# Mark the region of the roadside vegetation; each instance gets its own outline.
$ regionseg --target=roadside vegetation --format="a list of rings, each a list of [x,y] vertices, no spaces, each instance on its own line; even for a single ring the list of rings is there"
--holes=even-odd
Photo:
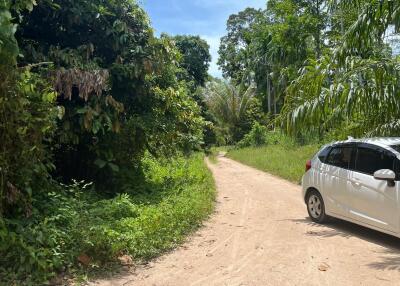
[[[185,235],[198,226],[212,211],[215,190],[211,176],[205,165],[203,153],[212,135],[212,124],[204,118],[207,110],[196,91],[208,80],[208,66],[211,59],[207,42],[196,36],[155,36],[146,12],[134,1],[66,0],[8,0],[0,2],[0,285],[44,285],[50,283],[60,283],[60,279],[98,270],[102,271],[111,263],[118,262],[120,257],[126,255],[136,263],[156,256],[182,241]]]
[[[312,157],[318,150],[318,145],[311,145],[299,146],[295,145],[291,146],[273,145],[267,145],[269,146],[257,147],[249,147],[241,149],[235,149],[230,151],[227,155],[228,157],[258,169],[286,179],[294,183],[299,184],[304,173],[306,161],[312,158]]]
[[[255,126],[250,133],[246,136],[244,140],[239,143],[237,148],[230,149],[226,156],[245,164],[288,180],[296,184],[300,183],[301,178],[304,173],[306,161],[312,158],[318,150],[321,145],[317,143],[311,144],[300,144],[296,142],[291,138],[279,132],[269,132],[259,133],[260,126]]]
[[[238,143],[250,130],[255,121],[271,130],[280,130],[301,143],[308,138],[316,139],[322,141],[344,139],[348,136],[358,137],[369,136],[398,136],[400,132],[398,100],[399,88],[399,33],[400,22],[399,13],[400,5],[398,1],[378,0],[351,1],[347,0],[335,1],[325,0],[319,1],[269,0],[265,9],[256,9],[248,8],[230,16],[227,22],[227,34],[222,38],[219,53],[219,64],[226,79],[229,79],[229,88],[213,88],[213,86],[222,84],[217,81],[204,87],[205,98],[215,119],[217,139],[230,145]]]
[[[171,160],[158,160],[147,154],[142,161],[142,168],[145,172],[145,176],[134,174],[129,181],[125,182],[127,188],[125,192],[112,197],[95,192],[94,185],[76,182],[68,186],[64,185],[54,186],[40,197],[35,197],[33,204],[34,214],[22,222],[15,221],[15,229],[2,234],[2,240],[8,244],[2,245],[2,251],[0,272],[3,285],[24,284],[37,285],[41,281],[52,278],[54,271],[63,268],[67,277],[87,275],[97,272],[124,255],[128,255],[138,262],[152,258],[182,242],[184,235],[195,229],[213,210],[215,192],[214,183],[210,172],[204,164],[204,155],[196,154],[187,159],[182,157]],[[78,267],[80,263],[83,267]]]
[[[218,62],[228,83],[222,83],[217,80],[203,88],[204,97],[215,120],[217,143],[237,146],[228,152],[229,157],[296,182],[303,172],[305,161],[311,157],[323,143],[345,139],[349,136],[358,137],[381,136],[400,136],[398,99],[399,89],[399,51],[400,2],[387,0],[339,1],[324,0],[320,1],[269,0],[265,9],[248,8],[230,16],[227,22],[227,33],[221,40]]]

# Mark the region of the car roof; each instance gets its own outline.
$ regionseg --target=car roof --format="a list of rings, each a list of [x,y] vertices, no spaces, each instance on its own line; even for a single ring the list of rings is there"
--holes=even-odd
[[[375,137],[371,138],[363,138],[359,139],[349,138],[348,140],[335,142],[329,145],[343,144],[348,143],[366,143],[379,146],[385,148],[385,149],[389,149],[396,152],[396,153],[400,153],[391,148],[391,146],[398,145],[400,145],[400,137]]]

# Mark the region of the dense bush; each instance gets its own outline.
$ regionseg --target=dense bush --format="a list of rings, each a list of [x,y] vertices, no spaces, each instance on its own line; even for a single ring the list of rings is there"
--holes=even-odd
[[[42,285],[57,273],[62,275],[82,266],[86,269],[99,267],[123,254],[128,254],[137,259],[149,258],[176,244],[212,210],[213,188],[211,177],[200,155],[188,159],[164,160],[165,155],[189,154],[199,149],[203,141],[204,120],[199,107],[192,95],[192,83],[179,79],[183,72],[182,56],[172,40],[166,37],[155,37],[146,14],[136,1],[32,0],[0,0],[0,285]]]
[[[235,146],[239,148],[250,147],[256,147],[266,145],[277,145],[294,146],[300,143],[300,144],[309,143],[314,140],[308,140],[305,143],[303,138],[294,138],[289,136],[285,134],[280,130],[272,131],[268,131],[267,127],[264,126],[257,122],[255,122],[252,128],[249,133],[245,135],[243,139]]]
[[[173,40],[167,37],[158,38],[154,36],[147,15],[137,2],[129,0],[117,1],[94,0],[90,1],[76,0],[72,1],[56,0],[52,1],[37,1],[37,5],[31,12],[27,11],[22,14],[16,35],[23,56],[18,64],[29,65],[44,61],[53,63],[39,74],[43,77],[49,79],[57,92],[57,104],[64,109],[64,115],[58,125],[54,145],[54,163],[57,171],[52,174],[64,182],[68,182],[72,179],[93,181],[98,187],[112,186],[115,182],[115,175],[122,169],[138,163],[147,149],[154,154],[161,154],[198,149],[202,142],[202,130],[204,123],[198,106],[190,94],[191,85],[178,77],[182,72],[182,57]]]
[[[244,137],[237,145],[239,148],[253,146],[261,146],[266,144],[267,140],[267,131],[268,131],[266,127],[261,125],[257,122],[255,122],[252,128],[249,133],[244,136]]]
[[[32,214],[29,218],[21,219],[9,219],[5,218],[1,220],[0,237],[0,282],[9,285],[33,285],[44,282],[55,275],[55,271],[61,271],[75,263],[79,248],[76,247],[74,241],[76,237],[78,223],[81,218],[82,212],[89,206],[89,202],[81,197],[86,186],[76,183],[73,185],[48,188],[46,192],[42,192],[39,196],[35,196],[33,203]]]
[[[33,203],[33,215],[27,220],[0,219],[0,283],[21,285],[22,284],[38,285],[46,281],[57,273],[67,273],[71,270],[79,268],[78,258],[87,257],[84,266],[89,270],[104,266],[106,262],[114,261],[123,254],[127,254],[136,259],[148,259],[178,244],[189,231],[197,227],[212,211],[215,191],[212,177],[204,163],[203,156],[198,154],[188,159],[182,157],[174,160],[157,160],[150,156],[144,158],[142,164],[142,176],[137,174],[128,193],[118,195],[112,198],[100,197],[90,184],[77,183],[67,186],[62,185],[37,196]]]
[[[49,173],[56,179],[65,183],[73,179],[91,181],[99,188],[108,189],[116,183],[118,173],[138,165],[146,150],[155,155],[170,155],[179,151],[190,152],[199,148],[202,143],[204,121],[200,113],[200,109],[190,94],[190,86],[184,81],[177,81],[177,75],[181,73],[181,55],[170,38],[155,38],[146,14],[136,2],[128,0],[113,2],[101,0],[87,1],[80,0],[68,1],[63,0],[47,1],[22,0],[17,1],[6,0],[0,3],[0,82],[0,117],[0,150],[1,175],[0,186],[0,214],[8,205],[21,206],[29,213],[29,202],[31,194],[42,187],[38,179],[46,181]]]
[[[42,79],[27,69],[20,73],[0,67],[0,91],[0,216],[17,216],[23,214],[30,217],[31,210],[30,203],[33,193],[38,192],[47,182],[48,174],[54,167],[50,160],[49,145],[56,126],[56,121],[59,111],[54,104],[56,95],[47,81]]]

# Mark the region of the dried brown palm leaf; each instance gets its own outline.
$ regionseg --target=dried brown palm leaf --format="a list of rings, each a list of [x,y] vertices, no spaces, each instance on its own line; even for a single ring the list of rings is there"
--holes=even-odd
[[[101,96],[102,92],[108,88],[108,82],[109,74],[108,70],[102,70],[86,71],[74,68],[72,69],[59,69],[54,72],[54,80],[53,82],[54,88],[59,94],[63,95],[65,99],[71,99],[72,95],[72,90],[75,86],[79,91],[79,97],[87,101],[91,95]]]

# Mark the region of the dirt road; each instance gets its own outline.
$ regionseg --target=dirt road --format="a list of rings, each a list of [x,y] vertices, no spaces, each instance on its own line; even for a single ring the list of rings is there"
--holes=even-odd
[[[217,165],[209,164],[217,182],[218,194],[216,212],[210,220],[180,248],[164,256],[145,267],[141,267],[129,274],[124,274],[111,280],[99,281],[93,285],[109,286],[120,285],[170,286],[185,285],[340,285],[400,285],[400,240],[374,231],[341,221],[334,221],[327,225],[321,226],[312,223],[308,220],[305,206],[300,196],[300,187],[283,180],[222,157]]]

